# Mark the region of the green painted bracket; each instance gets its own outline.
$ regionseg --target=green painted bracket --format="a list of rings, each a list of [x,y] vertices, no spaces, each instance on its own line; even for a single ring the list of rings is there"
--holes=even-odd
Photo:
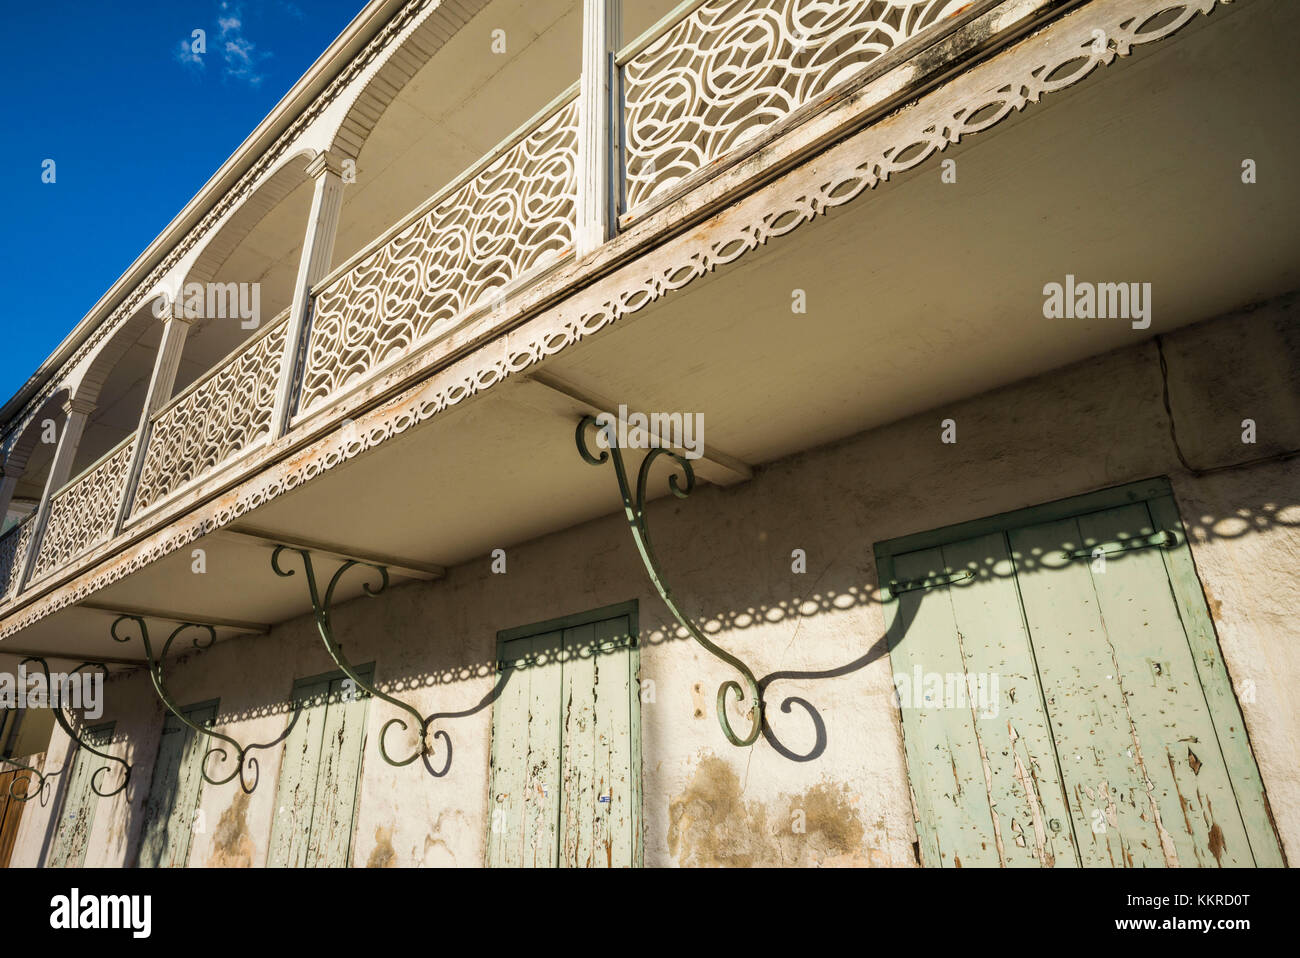
[[[155,657],[145,619],[135,615],[123,615],[115,619],[111,627],[111,635],[116,642],[130,642],[131,636],[119,634],[119,626],[126,622],[133,622],[139,631],[148,662],[149,673],[156,692],[165,707],[185,725],[205,737],[230,745],[236,751],[237,765],[231,772],[222,778],[215,778],[207,772],[209,760],[215,753],[224,762],[230,756],[225,747],[217,745],[207,751],[201,764],[201,773],[205,781],[218,786],[239,778],[241,787],[247,793],[251,793],[256,786],[260,773],[258,761],[247,753],[257,749],[269,748],[269,744],[240,745],[234,738],[199,725],[187,717],[168,691],[164,680],[163,663],[174,641],[188,629],[197,629],[207,633],[207,641],[197,636],[192,642],[194,649],[201,650],[209,648],[216,640],[215,628],[210,625],[189,622],[178,625],[163,644],[160,654]]]
[[[111,765],[105,765],[95,771],[91,778],[91,787],[95,794],[101,797],[111,797],[123,791],[129,783],[132,766],[123,759],[101,751],[83,740],[77,733],[60,706],[51,708],[56,721],[68,737],[81,748],[110,762],[120,764],[124,770],[121,784],[109,791],[102,791],[99,784],[101,776],[110,771]],[[26,802],[39,795],[47,794],[50,787],[49,780],[63,773],[69,764],[67,759],[59,770],[46,773],[10,759],[0,759],[0,763],[12,765],[23,774],[16,776],[9,786],[10,798],[20,802]],[[52,689],[48,664],[44,658],[37,656],[28,656],[20,662],[19,669],[31,663],[38,664],[45,677],[47,693]],[[94,662],[84,662],[68,674],[73,676],[86,669],[98,669],[107,677],[108,671],[106,664]],[[34,780],[40,781],[35,790],[29,788]],[[22,794],[17,791],[20,782],[24,784]]]
[[[347,559],[331,578],[323,594],[319,590],[310,550],[281,545],[274,550],[271,560],[273,571],[282,578],[296,575],[295,570],[282,568],[280,557],[286,551],[295,552],[302,558],[310,597],[319,633],[327,651],[335,663],[357,686],[373,696],[397,707],[412,716],[419,731],[419,744],[409,756],[401,759],[392,758],[386,747],[386,734],[395,724],[404,731],[411,727],[403,718],[392,718],[380,729],[379,744],[381,755],[388,764],[397,767],[409,765],[418,758],[432,754],[428,741],[429,727],[440,715],[423,716],[411,706],[381,691],[361,677],[345,656],[341,646],[335,639],[332,621],[332,612],[335,590],[345,574],[356,566],[378,572],[381,579],[377,587],[363,582],[366,595],[373,597],[383,592],[389,586],[389,575],[386,567],[352,559]],[[441,736],[450,751],[450,739],[446,731],[438,730],[434,737]]]
[[[609,436],[609,449],[594,456],[587,444],[587,429],[598,424],[597,417],[588,415],[579,422],[575,438],[579,454],[586,463],[599,466],[612,459],[629,527],[644,565],[655,588],[680,625],[708,652],[735,668],[744,679],[744,688],[733,679],[720,684],[717,696],[717,711],[719,723],[726,737],[733,745],[744,747],[754,744],[763,728],[764,703],[762,692],[751,670],[739,659],[710,641],[680,609],[658,563],[650,539],[645,513],[646,492],[651,467],[660,456],[666,456],[683,471],[684,484],[675,473],[669,477],[670,490],[678,499],[685,499],[694,488],[695,476],[689,460],[661,447],[652,448],[641,464],[634,493],[630,486],[622,454],[614,436]],[[747,700],[751,703],[748,715],[752,726],[742,738],[733,730],[727,716],[727,697],[732,693],[740,704]]]

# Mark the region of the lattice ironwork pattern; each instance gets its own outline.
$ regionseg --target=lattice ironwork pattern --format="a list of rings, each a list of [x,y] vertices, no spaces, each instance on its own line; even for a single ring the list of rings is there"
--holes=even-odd
[[[143,512],[193,480],[201,478],[239,454],[270,437],[274,402],[285,346],[287,328],[287,313],[270,331],[255,340],[163,410],[153,423],[131,514]]]
[[[33,580],[40,579],[111,536],[130,468],[136,439],[131,437],[97,464],[55,495],[51,503],[49,515],[32,576]]]
[[[28,516],[18,525],[9,530],[0,540],[0,599],[7,599],[15,592],[30,543],[34,525],[34,514]]]
[[[575,98],[551,113],[530,133],[325,288],[316,297],[298,412],[310,411],[416,343],[439,332],[452,321],[534,269],[553,263],[572,248],[576,221],[577,102]]]
[[[626,141],[626,205],[631,212],[802,106],[855,75],[900,44],[970,4],[968,0],[733,0],[704,3],[630,59],[624,66]]]

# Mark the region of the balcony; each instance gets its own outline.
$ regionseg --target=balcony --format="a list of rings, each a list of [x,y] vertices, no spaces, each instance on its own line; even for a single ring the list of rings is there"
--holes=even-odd
[[[505,297],[572,255],[576,222],[578,113],[576,84],[488,155],[314,288],[312,314],[297,402],[297,420],[302,420],[420,346],[446,335],[479,311],[500,306]]]
[[[16,595],[18,590],[18,580],[22,571],[22,564],[30,546],[35,517],[33,513],[0,537],[0,600],[8,601]]]
[[[131,436],[61,489],[52,498],[43,538],[32,572],[32,581],[37,582],[77,558],[90,548],[106,541],[112,536],[118,508],[127,488],[127,479],[136,437]]]
[[[428,375],[431,369],[478,347],[569,291],[687,226],[696,209],[746,194],[786,167],[925,91],[962,62],[986,55],[993,46],[979,19],[1001,5],[1016,9],[996,24],[1011,40],[1054,7],[1048,0],[1007,4],[944,0],[794,5],[782,0],[705,0],[684,5],[611,55],[610,136],[588,127],[580,81],[565,89],[530,120],[375,239],[310,284],[301,318],[290,307],[145,419],[142,426],[57,490],[41,510],[0,537],[0,608],[13,608],[246,480]],[[611,210],[605,253],[579,248],[585,207]],[[933,151],[904,144],[889,159],[905,170]],[[786,218],[775,218],[766,236],[786,230]],[[939,44],[964,29],[971,35],[962,43]],[[736,244],[718,250],[717,262],[735,254]],[[827,113],[848,103],[832,122]],[[766,242],[752,235],[737,244]]]
[[[159,512],[190,484],[236,465],[241,458],[271,440],[271,417],[284,354],[289,314],[287,310],[225,360],[174,398],[150,419],[141,473],[131,503],[131,521]]]

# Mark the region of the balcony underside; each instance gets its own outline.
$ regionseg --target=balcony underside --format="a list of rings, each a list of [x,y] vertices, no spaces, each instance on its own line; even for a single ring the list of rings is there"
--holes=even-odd
[[[584,467],[573,446],[573,427],[586,408],[564,392],[607,398],[634,411],[703,413],[708,448],[754,467],[913,414],[933,410],[936,441],[950,403],[1300,287],[1300,191],[1291,175],[1300,135],[1291,117],[1300,74],[1292,49],[1300,12],[1290,5],[1258,3],[1229,7],[980,133],[876,189],[559,353],[250,512],[234,524],[342,550],[451,567],[615,511],[620,505],[607,471]],[[107,608],[173,610],[194,618],[272,624],[309,611],[302,582],[273,575],[269,548],[215,532],[98,590],[85,601]],[[1151,283],[1152,326],[1140,331],[1126,320],[1045,319],[1043,287],[1069,275],[1091,282]],[[5,646],[88,657],[135,657],[109,639],[108,612],[66,607],[7,637]],[[1073,402],[1060,418],[1064,444],[1080,407]],[[1258,165],[1258,184],[1242,184],[1242,161]],[[957,183],[943,183],[940,163],[955,159]],[[796,289],[806,292],[807,313],[792,312]],[[194,573],[195,548],[204,549],[205,574]]]

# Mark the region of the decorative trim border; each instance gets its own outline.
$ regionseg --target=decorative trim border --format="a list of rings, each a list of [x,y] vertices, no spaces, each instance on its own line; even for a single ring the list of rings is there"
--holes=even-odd
[[[987,130],[1041,98],[1074,85],[1138,47],[1167,38],[1217,6],[1243,0],[1096,0],[1050,23],[1006,51],[977,64],[890,117],[863,130],[721,212],[688,233],[627,264],[548,311],[437,372],[428,379],[335,432],[294,456],[292,470],[268,469],[198,511],[194,518],[158,532],[136,546],[131,558],[77,584],[64,585],[45,602],[0,627],[1,640],[229,524],[270,501],[533,366],[723,266],[845,204],[970,135]]]

